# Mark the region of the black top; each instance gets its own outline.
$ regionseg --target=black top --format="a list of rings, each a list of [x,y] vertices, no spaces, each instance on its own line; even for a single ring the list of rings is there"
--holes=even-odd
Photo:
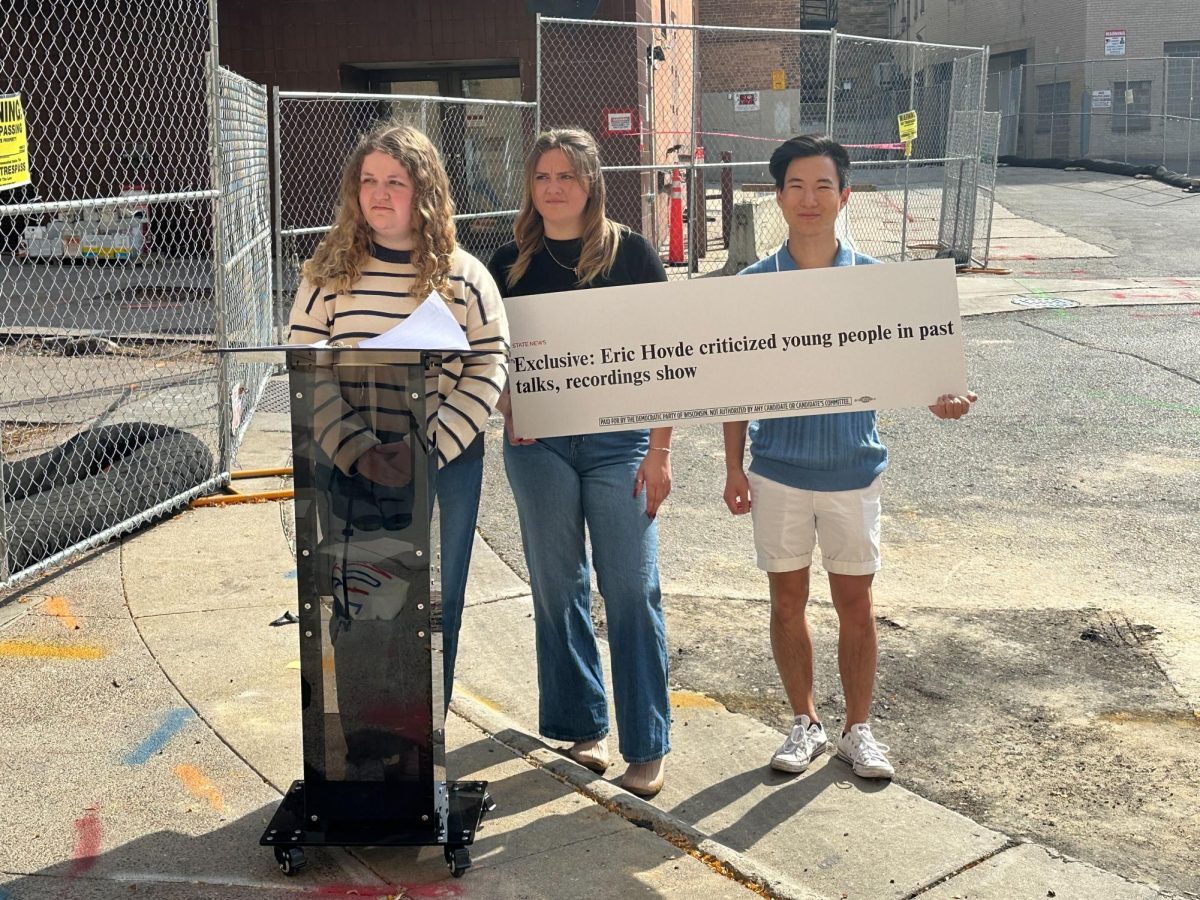
[[[540,249],[534,254],[524,275],[516,285],[509,287],[506,274],[518,257],[516,242],[507,242],[493,254],[488,266],[503,298],[587,288],[605,287],[667,281],[667,275],[657,252],[647,239],[638,233],[623,229],[613,267],[607,275],[603,275],[586,284],[579,284],[573,268],[579,260],[581,239],[563,241],[546,239]]]

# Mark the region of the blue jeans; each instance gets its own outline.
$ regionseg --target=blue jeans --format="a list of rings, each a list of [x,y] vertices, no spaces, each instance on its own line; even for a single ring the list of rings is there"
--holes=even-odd
[[[465,593],[482,486],[483,459],[456,459],[440,469],[437,474],[436,488],[440,514],[441,581],[443,611],[444,705],[448,706],[451,698],[459,634],[465,601]]]
[[[631,764],[659,759],[669,752],[670,709],[667,682],[667,649],[658,573],[656,525],[645,515],[645,495],[633,497],[636,472],[648,447],[647,431],[545,438],[532,445],[512,446],[504,442],[506,472],[516,500],[534,604],[539,691],[539,732],[550,739],[573,742],[602,738],[609,730],[604,680],[591,618],[590,578],[585,543],[585,526],[590,537],[599,588],[605,600],[620,754]]]

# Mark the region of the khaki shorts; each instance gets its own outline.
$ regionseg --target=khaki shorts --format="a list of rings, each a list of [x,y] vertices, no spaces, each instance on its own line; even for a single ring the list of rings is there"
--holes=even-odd
[[[750,473],[751,507],[758,566],[768,572],[798,571],[811,565],[814,549],[819,543],[823,567],[830,573],[850,575],[872,574],[880,570],[881,478],[877,477],[869,486],[861,489],[830,492],[799,489]]]

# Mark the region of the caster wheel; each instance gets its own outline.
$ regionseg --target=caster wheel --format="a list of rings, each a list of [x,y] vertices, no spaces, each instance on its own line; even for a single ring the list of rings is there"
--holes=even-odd
[[[294,846],[289,847],[275,846],[274,851],[275,857],[281,871],[288,876],[293,876],[308,863],[302,848]]]
[[[446,846],[444,849],[444,857],[453,877],[457,878],[462,877],[471,866],[470,850],[465,847],[456,847]]]

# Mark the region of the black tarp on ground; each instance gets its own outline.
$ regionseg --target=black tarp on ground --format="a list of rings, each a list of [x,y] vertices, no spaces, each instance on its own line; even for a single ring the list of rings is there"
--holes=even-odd
[[[10,572],[20,571],[206,481],[213,473],[213,457],[204,443],[195,436],[169,426],[147,423],[131,423],[105,426],[83,432],[51,451],[6,465],[4,475],[4,497],[9,531],[8,562]]]
[[[1127,176],[1145,175],[1172,186],[1178,187],[1189,192],[1200,192],[1200,178],[1190,177],[1167,169],[1160,165],[1133,165],[1113,160],[1099,159],[1032,158],[1005,155],[998,157],[998,163],[1015,167],[1031,167],[1064,169],[1069,167]]]

